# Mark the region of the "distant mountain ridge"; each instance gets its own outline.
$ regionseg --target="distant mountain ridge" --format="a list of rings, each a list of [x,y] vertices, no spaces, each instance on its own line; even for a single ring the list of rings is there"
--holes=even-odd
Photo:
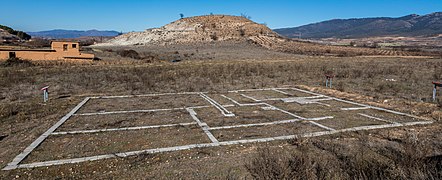
[[[76,38],[82,37],[101,36],[111,37],[120,35],[122,33],[115,31],[109,31],[89,30],[85,31],[75,30],[70,30],[56,29],[54,30],[45,31],[33,32],[27,32],[33,37],[37,37],[55,39]]]
[[[292,28],[286,28],[274,29],[274,31],[284,36],[292,38],[301,36],[301,38],[360,38],[380,36],[430,36],[440,34],[442,34],[442,12],[437,12],[425,15],[419,15],[413,14],[401,17],[395,18],[386,17],[372,18],[335,19]]]

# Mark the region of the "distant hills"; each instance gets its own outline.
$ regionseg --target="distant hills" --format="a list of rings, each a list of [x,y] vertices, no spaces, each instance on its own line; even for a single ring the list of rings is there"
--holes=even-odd
[[[5,40],[12,40],[14,39],[19,40],[17,39],[27,40],[31,39],[31,36],[28,34],[22,31],[18,31],[11,28],[7,26],[1,25],[0,26],[0,39]]]
[[[57,29],[55,30],[44,31],[34,32],[28,32],[32,37],[36,37],[54,39],[68,39],[72,38],[89,37],[96,37],[98,36],[111,37],[120,35],[122,33],[115,31],[109,31],[89,30],[85,31],[75,30],[67,30]]]
[[[292,38],[296,37],[307,38],[363,38],[367,37],[390,36],[430,36],[442,34],[442,12],[437,12],[425,15],[419,15],[413,14],[397,18],[384,17],[374,18],[335,19],[306,25],[298,27],[290,28],[273,29],[274,31],[284,36]]]

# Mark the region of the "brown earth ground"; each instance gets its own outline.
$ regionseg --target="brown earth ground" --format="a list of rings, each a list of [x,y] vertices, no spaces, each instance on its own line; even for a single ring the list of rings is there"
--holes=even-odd
[[[311,164],[309,172],[319,172],[318,168],[328,167],[323,170],[325,179],[336,178],[363,177],[358,169],[348,167],[366,167],[366,169],[382,169],[385,165],[392,172],[403,172],[394,177],[425,177],[416,175],[406,174],[404,167],[425,158],[428,165],[440,163],[442,151],[442,103],[431,103],[432,80],[442,80],[442,59],[425,58],[377,57],[352,57],[304,56],[268,51],[258,47],[247,46],[246,50],[226,47],[217,52],[209,47],[193,51],[196,59],[213,59],[214,61],[192,60],[191,56],[178,63],[170,63],[164,54],[174,54],[176,50],[180,56],[185,57],[183,48],[169,51],[144,48],[143,52],[159,53],[156,61],[138,60],[118,56],[113,53],[117,50],[98,52],[106,55],[102,61],[86,62],[70,62],[66,61],[25,63],[2,63],[0,70],[0,81],[1,87],[0,102],[0,168],[4,166],[33,141],[69,111],[86,96],[140,94],[163,92],[206,91],[212,92],[252,88],[293,86],[356,101],[393,109],[433,119],[435,123],[427,125],[345,133],[319,137],[275,142],[196,149],[183,151],[118,158],[58,166],[0,171],[0,179],[71,179],[115,179],[236,179],[265,177],[258,172],[269,172],[276,171],[279,179],[290,177],[286,172],[293,172],[292,164],[286,167],[286,159],[297,158],[296,153],[308,158],[297,161]],[[333,89],[324,89],[324,74],[332,71],[336,76]],[[50,85],[50,102],[42,104],[40,88],[45,85]],[[320,177],[320,173],[303,178]],[[251,58],[246,58],[250,54],[259,54]],[[397,160],[396,156],[402,157],[403,161]]]

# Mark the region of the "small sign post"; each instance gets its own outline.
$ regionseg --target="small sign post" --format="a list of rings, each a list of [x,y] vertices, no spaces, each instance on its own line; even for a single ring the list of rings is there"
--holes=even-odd
[[[433,81],[432,84],[434,85],[433,92],[433,98],[432,96],[434,103],[436,101],[437,87],[442,87],[442,82],[437,82]]]
[[[44,86],[46,87],[41,88],[41,91],[43,91],[43,98],[44,102],[47,102],[48,100],[48,90],[49,86]]]
[[[334,75],[332,74],[325,74],[326,80],[326,87],[332,88],[332,80],[334,77]]]

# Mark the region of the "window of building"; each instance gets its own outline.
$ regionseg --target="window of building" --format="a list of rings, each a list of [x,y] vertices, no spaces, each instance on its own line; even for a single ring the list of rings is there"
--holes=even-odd
[[[63,44],[63,51],[67,51],[68,49],[68,44]]]
[[[16,58],[16,53],[14,52],[9,52],[9,58],[11,59]]]
[[[77,44],[72,44],[72,48],[75,48],[73,49],[77,48]]]

